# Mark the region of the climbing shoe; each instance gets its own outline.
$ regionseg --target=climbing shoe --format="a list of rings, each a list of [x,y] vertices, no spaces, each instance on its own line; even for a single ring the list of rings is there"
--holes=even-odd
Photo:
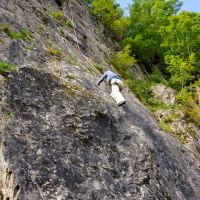
[[[121,100],[118,104],[118,106],[121,106],[127,102],[124,100],[122,102]]]

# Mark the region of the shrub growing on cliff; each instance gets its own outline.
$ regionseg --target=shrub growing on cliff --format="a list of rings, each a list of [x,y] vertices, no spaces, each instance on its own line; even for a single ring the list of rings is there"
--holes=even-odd
[[[166,79],[165,79],[163,75],[159,70],[155,70],[152,74],[149,75],[149,80],[154,83],[162,83],[166,85],[168,85],[168,83]]]
[[[86,0],[86,3],[91,10],[93,14],[97,17],[98,20],[102,22],[102,24],[110,30],[112,34],[111,35],[117,38],[117,37],[121,38],[123,36],[127,22],[126,18],[123,15],[123,11],[120,7],[119,4],[117,4],[115,0]]]
[[[13,69],[13,66],[10,64],[4,61],[0,61],[0,74],[3,74],[5,71]]]
[[[160,121],[160,125],[163,130],[167,132],[172,132],[172,129],[170,125],[167,121],[168,120],[164,119]]]
[[[3,32],[7,34],[7,36],[8,36],[12,39],[20,39],[24,40],[28,39],[30,33],[24,28],[19,28],[21,29],[17,32],[12,31],[8,25],[5,25],[0,28],[4,31]]]
[[[123,50],[112,54],[111,55],[109,59],[111,63],[124,78],[128,78],[127,77],[130,72],[130,69],[135,66],[133,66],[136,61],[134,58],[135,57],[130,56],[130,47],[127,45]]]
[[[52,17],[57,20],[60,21],[64,20],[64,15],[63,11],[59,10],[54,10],[52,13]]]
[[[165,59],[166,64],[168,65],[167,69],[171,76],[171,81],[173,82],[173,86],[180,90],[185,86],[187,86],[192,83],[196,81],[200,74],[200,63],[199,65],[200,53],[199,49],[200,41],[200,14],[198,13],[182,11],[179,15],[169,17],[169,23],[167,26],[163,26],[160,31],[162,38],[162,44],[161,44],[164,49]]]
[[[192,91],[188,92],[186,87],[182,89],[176,97],[177,100],[180,105],[181,108],[185,113],[189,119],[199,126],[200,126],[200,108],[195,100],[194,93]]]
[[[150,102],[149,103],[151,96],[152,98],[152,92],[150,88],[151,88],[152,84],[150,81],[146,80],[147,81],[139,80],[129,79],[128,78],[127,83],[129,87],[137,96],[144,104],[148,105]]]

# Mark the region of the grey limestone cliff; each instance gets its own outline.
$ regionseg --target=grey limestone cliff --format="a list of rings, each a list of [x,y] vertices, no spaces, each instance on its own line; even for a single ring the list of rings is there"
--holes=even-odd
[[[81,0],[71,1],[61,6],[56,0],[19,0],[1,0],[0,11],[1,35],[0,52],[0,59],[15,65],[15,70],[9,71],[0,76],[0,200],[7,200],[107,200],[166,200],[200,200],[200,163],[179,141],[169,134],[162,131],[152,115],[127,88],[123,90],[123,94],[127,100],[126,106],[118,107],[109,95],[110,89],[105,83],[98,87],[94,84],[101,75],[95,63],[106,65],[105,56],[109,53],[112,42],[104,34],[104,30],[90,14]],[[51,13],[56,10],[63,10],[64,16],[61,20],[55,19]],[[21,28],[28,31],[20,38],[14,38],[9,32],[20,33]]]

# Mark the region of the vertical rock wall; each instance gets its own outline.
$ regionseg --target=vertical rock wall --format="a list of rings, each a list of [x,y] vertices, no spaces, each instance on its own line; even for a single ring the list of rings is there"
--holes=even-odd
[[[15,70],[3,74],[0,78],[0,139],[1,143],[0,162],[0,199],[5,200],[62,200],[66,199],[85,200],[110,200],[114,199],[127,200],[171,199],[178,200],[200,200],[200,173],[198,160],[194,160],[186,148],[169,134],[162,132],[151,114],[127,88],[122,91],[128,103],[122,107],[118,107],[110,96],[110,87],[103,83],[99,88],[95,84],[101,74],[99,68],[94,67],[94,62],[105,64],[105,55],[110,51],[108,47],[110,43],[108,38],[103,35],[103,27],[99,27],[89,13],[81,0],[77,0],[63,6],[64,18],[57,20],[52,16],[52,12],[61,10],[57,1],[51,0],[46,1],[28,0],[1,0],[0,22],[2,27],[0,33],[1,40],[0,47],[0,59],[7,61],[15,65]],[[21,27],[25,28],[28,32],[25,38],[11,38],[5,30],[5,24],[14,32],[20,33]],[[83,54],[79,51],[79,47]]]

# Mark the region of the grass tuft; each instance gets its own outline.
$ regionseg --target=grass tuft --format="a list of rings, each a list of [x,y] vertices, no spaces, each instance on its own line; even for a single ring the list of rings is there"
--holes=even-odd
[[[59,21],[63,21],[65,17],[64,14],[64,12],[60,10],[54,10],[52,13],[52,17],[57,20]]]
[[[1,29],[5,34],[12,39],[27,40],[29,38],[30,34],[28,30],[24,28],[22,28],[17,32],[12,31],[8,25],[3,25],[1,28]]]
[[[9,63],[4,61],[0,61],[0,74],[2,74],[8,70],[10,70],[14,68],[13,65],[9,64]]]
[[[65,57],[64,56],[63,52],[59,49],[51,42],[48,44],[47,51],[50,55],[55,56],[59,58]]]

